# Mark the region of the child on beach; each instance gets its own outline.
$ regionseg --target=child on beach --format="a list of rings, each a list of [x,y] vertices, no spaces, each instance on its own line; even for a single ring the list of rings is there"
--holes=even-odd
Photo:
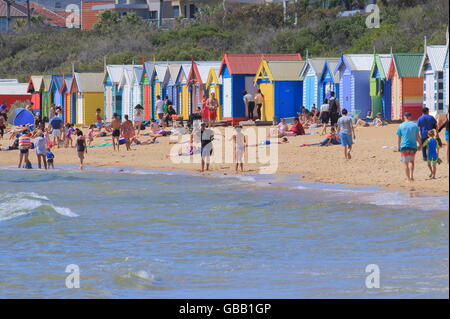
[[[19,153],[20,151],[18,168],[21,168],[22,162],[23,160],[25,164],[29,162],[28,158],[29,154],[29,149],[32,147],[30,135],[28,131],[26,130],[25,129],[18,139],[19,141]]]
[[[95,125],[93,124],[91,124],[89,128],[87,136],[88,138],[88,145],[91,146],[92,141],[93,143],[94,137]]]
[[[53,153],[52,153],[50,148],[47,148],[47,153],[46,153],[48,168],[50,168],[50,166],[53,170],[54,168],[54,159],[55,157]]]
[[[83,165],[85,152],[87,155],[87,151],[86,140],[84,136],[82,131],[78,129],[76,132],[76,134],[78,137],[76,143],[76,149],[78,156],[80,160],[80,170],[83,170],[84,168],[84,163]]]
[[[439,154],[439,145],[436,138],[436,132],[433,128],[433,130],[428,131],[428,139],[422,144],[422,148],[425,147],[429,148],[428,149],[427,156],[427,160],[428,168],[430,169],[430,173],[429,177],[432,179],[436,179],[436,163],[440,163]]]
[[[65,148],[69,147],[69,143],[71,148],[73,147],[73,141],[71,135],[74,134],[75,130],[73,127],[73,124],[68,124],[67,126],[67,130],[66,130],[64,138],[65,142]]]
[[[37,138],[35,139],[36,153],[38,164],[38,168],[40,169],[42,168],[41,164],[41,160],[43,162],[45,170],[47,170],[46,150],[47,149],[45,140],[44,135],[41,131],[37,133]]]

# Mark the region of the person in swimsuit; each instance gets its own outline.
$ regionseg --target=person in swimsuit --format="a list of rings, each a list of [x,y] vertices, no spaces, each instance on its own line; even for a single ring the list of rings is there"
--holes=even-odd
[[[90,146],[94,139],[94,135],[95,125],[93,124],[91,124],[88,131],[88,145]]]
[[[134,117],[134,127],[137,131],[136,137],[137,136],[139,136],[143,119],[142,112],[143,114],[143,109],[141,105],[139,104],[135,106]]]
[[[239,165],[241,169],[241,172],[243,172],[243,159],[245,151],[246,139],[245,135],[242,132],[242,128],[241,126],[237,126],[235,127],[236,133],[232,137],[233,142],[235,151],[235,162],[236,164],[235,169],[237,173],[238,171]]]
[[[41,131],[37,133],[37,138],[35,139],[35,143],[36,153],[38,164],[39,169],[43,168],[42,167],[41,165],[41,161],[43,162],[45,170],[47,170],[46,148],[46,143],[43,132]]]
[[[259,89],[257,93],[254,98],[257,110],[258,120],[262,120],[262,114],[261,116],[262,110],[262,109],[264,102],[264,96],[261,90]]]
[[[121,135],[124,137],[126,142],[125,141],[127,151],[131,150],[131,141],[134,136],[134,130],[133,123],[129,120],[128,115],[124,115],[125,120],[122,124],[121,129]]]
[[[116,142],[117,144],[117,151],[119,151],[119,142],[121,130],[121,126],[122,126],[119,115],[116,113],[113,114],[113,119],[110,125],[110,126],[112,130],[112,141],[114,152],[116,149]]]
[[[78,156],[80,160],[80,170],[83,170],[84,168],[84,163],[83,165],[85,153],[87,154],[87,149],[85,136],[84,138],[83,133],[81,130],[77,129],[76,134],[78,137],[76,143],[76,149]]]
[[[211,126],[214,126],[217,116],[217,110],[219,105],[214,92],[212,92],[206,103],[207,103],[207,107],[209,110],[209,119]]]
[[[96,110],[96,124],[95,124],[99,132],[100,132],[103,126],[103,117],[101,115],[101,110],[102,109],[98,108]]]
[[[429,177],[432,179],[436,179],[436,167],[439,162],[440,165],[439,152],[439,144],[436,138],[437,133],[435,129],[431,129],[433,130],[428,131],[428,137],[422,145],[422,149],[424,147],[428,147],[427,156],[427,162],[430,173]]]

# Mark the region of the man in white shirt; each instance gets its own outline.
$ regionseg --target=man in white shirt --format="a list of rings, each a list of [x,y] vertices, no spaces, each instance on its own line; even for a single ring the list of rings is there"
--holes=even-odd
[[[246,109],[247,107],[248,112],[248,116],[249,120],[253,120],[254,118],[253,113],[255,105],[254,99],[253,95],[247,92],[248,91],[243,91],[243,98]]]
[[[160,119],[160,125],[161,123],[164,127],[164,102],[158,94],[156,98],[157,100],[155,104],[156,112],[158,116],[159,121]]]

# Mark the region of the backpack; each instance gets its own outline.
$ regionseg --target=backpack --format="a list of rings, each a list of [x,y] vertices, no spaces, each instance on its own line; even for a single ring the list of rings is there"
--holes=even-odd
[[[333,113],[337,113],[338,109],[338,104],[336,99],[330,99],[329,104],[329,111]]]

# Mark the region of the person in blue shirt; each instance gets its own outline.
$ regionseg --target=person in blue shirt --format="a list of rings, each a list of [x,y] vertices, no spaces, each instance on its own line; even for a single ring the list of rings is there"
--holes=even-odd
[[[53,170],[54,168],[54,159],[55,157],[53,153],[52,153],[50,148],[47,148],[47,154],[46,152],[48,167],[49,168],[51,167]]]
[[[436,136],[437,135],[435,130],[430,130],[428,133],[428,138],[422,145],[422,147],[426,147],[428,148],[427,161],[428,166],[430,170],[430,175],[428,176],[432,179],[436,179],[436,164],[440,163],[441,162],[439,158],[439,145],[437,141]]]
[[[420,130],[421,142],[422,145],[428,138],[428,133],[429,131],[437,128],[437,122],[435,118],[429,115],[429,110],[426,106],[422,110],[422,114],[423,115],[418,118],[417,124]],[[422,152],[423,160],[427,162],[427,147],[422,147]]]
[[[418,125],[411,120],[411,112],[405,112],[404,117],[404,121],[399,127],[397,131],[398,141],[398,150],[401,154],[401,161],[405,166],[405,171],[406,177],[408,182],[414,181],[415,155],[418,149],[420,150],[422,143],[420,138],[419,129]]]

